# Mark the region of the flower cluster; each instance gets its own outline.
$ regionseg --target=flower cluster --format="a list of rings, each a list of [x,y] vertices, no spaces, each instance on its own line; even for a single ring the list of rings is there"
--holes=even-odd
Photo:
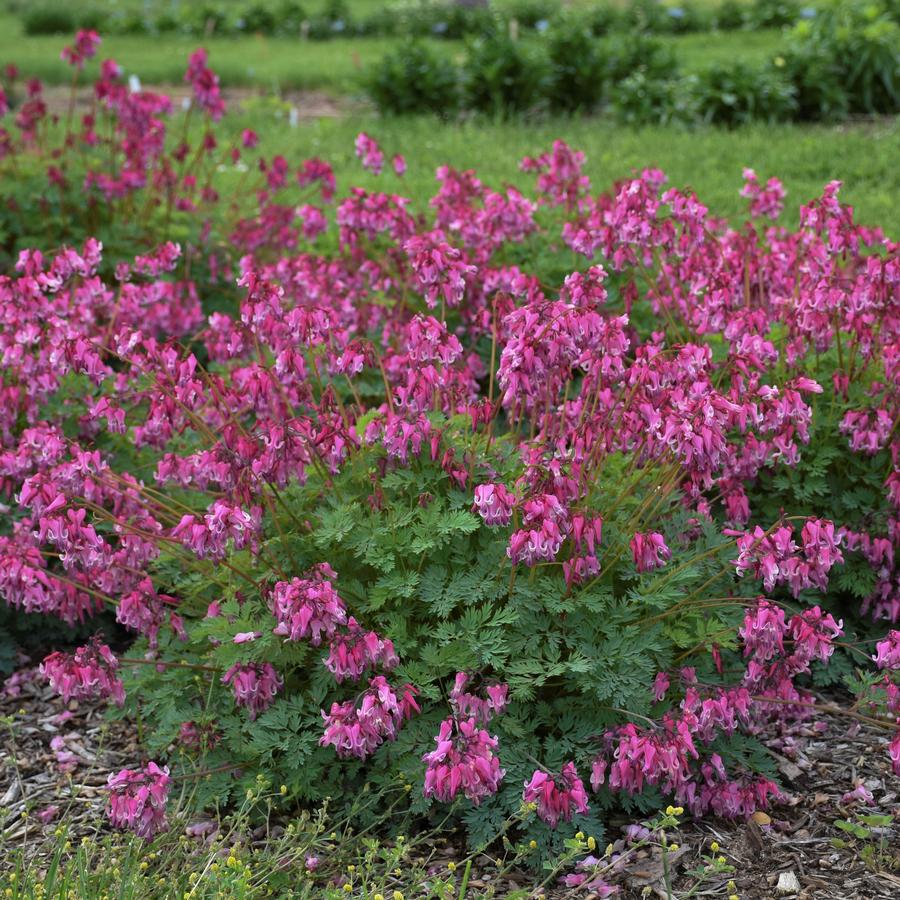
[[[573,762],[567,762],[558,775],[537,769],[530,780],[526,782],[522,797],[524,802],[537,804],[537,815],[551,827],[556,827],[559,821],[571,821],[573,813],[586,814],[589,810],[587,793]]]
[[[339,626],[347,624],[346,606],[331,583],[337,574],[326,562],[318,566],[303,578],[294,578],[289,582],[278,582],[273,589],[272,600],[272,611],[278,623],[273,632],[292,641],[307,639],[315,646],[319,645],[324,637],[331,638]]]
[[[137,770],[124,769],[108,777],[107,788],[109,793],[108,814],[110,821],[115,827],[132,829],[138,836],[150,841],[156,833],[167,830],[166,807],[171,781],[168,767],[160,767],[152,760],[143,769]]]
[[[222,683],[231,686],[235,704],[247,708],[251,721],[267,709],[283,686],[283,680],[270,663],[254,663],[250,664],[236,664],[230,667],[222,677]]]
[[[350,700],[343,703],[333,703],[329,713],[321,712],[326,727],[319,743],[323,746],[333,746],[339,757],[357,757],[362,760],[369,756],[386,740],[394,741],[403,721],[420,711],[415,698],[417,691],[409,684],[403,685],[398,695],[383,676],[378,675],[370,680],[368,689],[363,693],[359,701]]]
[[[54,691],[61,695],[65,701],[95,698],[108,698],[120,706],[124,704],[125,692],[123,683],[118,673],[119,661],[107,645],[95,637],[90,644],[79,648],[71,655],[56,650],[45,658],[40,668],[41,675],[47,679]]]
[[[423,760],[427,763],[424,785],[424,795],[449,804],[459,792],[477,806],[486,797],[495,794],[505,773],[496,754],[498,740],[478,725],[474,718],[462,719],[452,716],[443,721],[435,741],[437,745],[436,749],[424,755]]]

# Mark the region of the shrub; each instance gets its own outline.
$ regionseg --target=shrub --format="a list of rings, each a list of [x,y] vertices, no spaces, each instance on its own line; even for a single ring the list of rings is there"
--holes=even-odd
[[[747,21],[747,4],[738,0],[724,0],[713,10],[711,23],[714,28],[723,31],[733,31],[744,27]]]
[[[524,41],[514,41],[505,33],[497,31],[469,43],[463,76],[466,108],[496,116],[524,112],[532,109],[544,98],[547,73],[546,59],[535,44]]]
[[[603,100],[605,68],[599,43],[588,27],[569,21],[554,28],[547,40],[547,53],[550,70],[547,86],[547,98],[553,111],[570,112],[577,111],[590,112]]]
[[[78,28],[95,29],[100,28],[105,17],[99,10],[89,6],[69,6],[57,4],[28,4],[22,16],[23,29],[27,35],[62,35],[71,33]]]
[[[707,122],[732,127],[754,121],[776,122],[790,120],[796,108],[795,90],[788,80],[776,69],[770,66],[750,66],[739,62],[729,65],[715,66],[702,73],[695,84],[696,102],[700,117]]]
[[[609,84],[616,85],[636,73],[641,73],[648,81],[655,80],[667,81],[677,76],[678,68],[673,51],[654,38],[639,33],[605,39],[602,44],[602,51],[606,60],[606,79]]]
[[[631,125],[662,124],[689,124],[698,120],[699,112],[697,106],[695,76],[662,79],[657,77],[648,77],[644,72],[638,71],[618,83],[612,98],[612,105],[617,118],[624,123]]]
[[[240,30],[253,33],[271,34],[275,32],[278,19],[275,12],[270,5],[260,2],[256,2],[247,6],[239,13],[238,22]]]
[[[780,28],[794,24],[800,16],[800,5],[799,0],[756,0],[747,7],[745,15],[748,26],[755,29]]]
[[[387,55],[370,72],[367,82],[367,91],[381,113],[410,114],[429,112],[444,116],[453,115],[458,108],[460,96],[459,73],[453,64],[424,45],[417,43],[407,43]]]
[[[794,29],[785,59],[785,70],[795,85],[801,117],[810,119],[839,117],[848,113],[894,113],[900,110],[900,26],[875,6],[862,8],[851,4],[841,4],[824,11],[812,22],[802,22]]]

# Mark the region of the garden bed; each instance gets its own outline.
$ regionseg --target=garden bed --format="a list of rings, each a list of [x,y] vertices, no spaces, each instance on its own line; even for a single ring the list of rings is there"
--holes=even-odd
[[[877,829],[867,839],[855,838],[836,823],[858,823],[863,816],[897,816],[900,810],[897,782],[889,767],[885,731],[829,713],[793,737],[790,758],[775,751],[786,797],[769,811],[742,823],[689,819],[668,835],[680,848],[670,854],[672,897],[693,896],[725,897],[731,879],[741,900],[769,900],[773,897],[801,900],[889,900],[900,891],[900,845],[896,828]],[[20,685],[12,692],[0,693],[0,715],[8,719],[0,778],[0,802],[6,811],[0,842],[8,866],[18,859],[28,860],[34,873],[45,872],[60,844],[58,827],[65,825],[65,840],[74,845],[111,833],[103,823],[107,778],[123,767],[135,767],[143,757],[134,722],[106,723],[103,705],[92,701],[65,703],[28,669],[12,680]],[[475,856],[468,884],[470,897],[509,896],[512,891],[549,898],[597,898],[597,893],[560,883],[571,867],[535,893],[544,876],[524,867],[499,872],[490,855]],[[648,886],[655,897],[667,898],[659,850],[643,849],[630,856],[607,879],[624,900],[639,900]],[[421,869],[422,884],[402,878],[396,882],[410,899],[428,892],[428,871],[443,871],[449,863],[460,868],[467,853],[461,834],[434,834],[417,850],[412,867]],[[51,741],[60,736],[77,761],[71,775],[63,774]],[[249,830],[234,839],[264,856],[271,850],[265,836]],[[701,878],[695,874],[712,856],[723,856],[732,870]],[[350,839],[341,856],[360,866],[364,849]],[[203,842],[194,837],[193,859],[199,870],[206,858]],[[609,825],[609,840],[633,822],[615,816]],[[861,785],[872,794],[871,802],[843,798]],[[183,832],[192,822],[176,812],[172,827]],[[54,806],[60,811],[44,822],[39,815]],[[165,875],[165,859],[155,869]]]

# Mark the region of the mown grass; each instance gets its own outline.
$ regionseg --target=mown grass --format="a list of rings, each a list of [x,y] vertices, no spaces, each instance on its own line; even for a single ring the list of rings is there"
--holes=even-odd
[[[739,219],[746,213],[746,201],[739,196],[742,168],[754,167],[762,178],[777,176],[785,182],[788,194],[785,222],[796,223],[798,205],[820,195],[823,185],[833,179],[843,180],[842,198],[856,207],[860,221],[885,228],[895,239],[900,235],[900,212],[896,200],[900,192],[900,119],[882,120],[850,127],[753,126],[730,131],[720,129],[622,128],[605,119],[522,122],[470,122],[457,125],[440,125],[430,118],[380,120],[369,117],[353,117],[343,120],[322,120],[290,129],[267,127],[262,117],[258,128],[267,135],[266,150],[281,152],[289,159],[317,154],[333,163],[340,185],[359,184],[404,193],[421,206],[436,189],[434,170],[441,164],[474,169],[489,184],[533,185],[533,177],[516,171],[519,158],[547,150],[559,137],[587,153],[586,169],[597,191],[643,167],[657,166],[666,171],[673,185],[692,187],[715,214]],[[362,129],[379,139],[387,153],[405,153],[410,169],[401,183],[392,175],[372,176],[363,172],[353,154],[353,138]]]
[[[376,37],[338,38],[323,42],[257,35],[200,38],[171,33],[150,37],[143,35],[105,35],[100,57],[116,59],[129,74],[137,74],[145,84],[176,84],[182,81],[188,54],[200,44],[208,48],[212,65],[226,86],[258,86],[267,90],[316,89],[338,94],[362,93],[364,72],[398,44],[397,39]],[[756,32],[734,32],[669,36],[660,39],[672,47],[679,63],[686,71],[698,71],[712,64],[740,58],[750,62],[761,61],[777,53],[782,37],[776,29]],[[0,64],[15,63],[23,73],[51,84],[69,84],[72,70],[60,59],[60,50],[68,39],[59,35],[24,35],[18,16],[0,13]],[[463,42],[428,41],[438,52],[452,58],[461,58],[464,48]],[[87,73],[95,72],[96,64],[89,65]]]

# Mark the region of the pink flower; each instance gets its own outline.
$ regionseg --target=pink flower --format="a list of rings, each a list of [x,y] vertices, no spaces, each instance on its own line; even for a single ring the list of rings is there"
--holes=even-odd
[[[424,755],[423,759],[427,764],[424,785],[424,795],[446,803],[452,801],[460,791],[469,800],[478,806],[485,797],[495,794],[505,773],[495,752],[498,745],[497,739],[478,727],[474,718],[458,719],[454,716],[444,720],[435,739],[436,749]]]
[[[480,697],[465,691],[470,676],[463,672],[459,672],[456,676],[454,686],[449,695],[450,704],[457,716],[461,718],[471,718],[480,724],[487,724],[494,716],[502,714],[508,702],[508,684],[489,684],[484,686],[485,698]]]
[[[247,664],[236,664],[230,667],[222,678],[222,683],[232,687],[236,705],[247,707],[251,721],[267,709],[283,686],[282,680],[272,665],[268,663],[249,663]]]
[[[655,532],[645,534],[635,533],[630,543],[635,565],[639,572],[646,572],[662,566],[671,558],[671,552],[666,544],[662,534]]]
[[[94,57],[101,42],[99,34],[93,30],[82,29],[77,32],[74,46],[66,46],[61,53],[61,59],[76,69],[82,69],[86,60]]]
[[[784,611],[766,599],[761,599],[755,610],[746,612],[743,623],[738,632],[744,643],[744,656],[751,656],[759,662],[764,662],[779,654],[785,653],[783,641],[787,628]]]
[[[362,695],[361,702],[347,701],[341,704],[333,703],[329,713],[321,712],[326,727],[319,743],[323,746],[333,746],[339,757],[345,758],[352,757],[363,759],[370,755],[386,740],[395,741],[402,722],[420,711],[415,699],[417,692],[412,685],[407,684],[401,689],[402,693],[399,698],[384,677],[379,675],[370,679],[369,687]]]
[[[203,751],[213,749],[219,741],[221,736],[212,723],[198,723],[193,721],[181,722],[179,729],[178,741],[187,749],[193,751]]]
[[[484,484],[476,487],[474,493],[474,508],[489,527],[507,526],[511,520],[515,498],[501,482],[494,484]]]
[[[573,762],[567,762],[559,775],[552,775],[540,770],[535,771],[530,781],[525,783],[523,798],[524,803],[537,803],[537,816],[554,828],[560,820],[570,821],[574,812],[585,814],[589,811],[587,795]]]
[[[847,805],[859,802],[867,806],[874,806],[874,798],[872,794],[861,781],[856,784],[853,790],[845,793],[842,797],[840,801],[842,805]]]
[[[254,641],[258,638],[262,636],[262,632],[256,631],[252,632],[245,632],[237,633],[232,640],[236,644],[240,644]]]
[[[404,249],[409,258],[419,286],[424,292],[426,303],[432,309],[444,303],[451,307],[458,306],[462,302],[465,292],[467,280],[472,277],[477,270],[475,266],[468,264],[462,252],[446,243],[441,232],[437,231],[429,234],[413,237],[405,242]]]
[[[771,219],[777,219],[783,208],[783,202],[786,193],[781,182],[776,178],[770,178],[764,189],[759,183],[758,178],[753,169],[747,168],[742,172],[745,184],[740,192],[741,196],[751,199],[750,210],[751,216],[755,218],[766,216]]]
[[[294,577],[290,582],[278,582],[274,588],[272,598],[272,610],[278,624],[272,632],[291,641],[309,639],[314,646],[318,646],[324,637],[329,638],[335,634],[336,630],[347,622],[345,604],[331,582],[337,575],[326,562],[311,569],[303,578]]]
[[[64,737],[57,735],[50,740],[50,748],[54,753],[59,770],[64,774],[73,771],[78,765],[79,759],[73,752],[69,751]]]
[[[407,164],[404,156],[400,154],[397,154],[392,157],[392,164],[395,174],[399,176],[403,176],[407,169]]]
[[[184,80],[191,84],[195,100],[200,108],[208,113],[211,119],[215,122],[221,119],[225,111],[225,105],[220,92],[219,77],[207,65],[207,53],[205,49],[199,48],[189,57],[189,63]]]
[[[873,658],[876,664],[879,669],[900,669],[900,631],[895,630],[891,630],[885,639],[876,643],[876,654]]]
[[[653,690],[654,698],[656,702],[661,702],[665,697],[670,685],[670,680],[668,675],[664,672],[659,672],[655,678]]]
[[[384,155],[376,141],[364,132],[360,132],[357,137],[355,143],[356,155],[361,161],[364,168],[369,170],[375,174],[380,174],[384,164]]]
[[[149,842],[156,833],[167,830],[166,807],[170,782],[168,767],[161,768],[152,760],[141,770],[124,769],[108,777],[107,788],[109,792],[108,815],[113,827],[130,829]]]
[[[900,729],[895,734],[889,746],[889,753],[892,764],[892,769],[894,774],[900,776]]]
[[[329,654],[324,663],[339,684],[346,678],[356,681],[367,668],[380,665],[388,672],[400,663],[390,639],[381,638],[373,631],[365,632],[351,615],[347,620],[346,633],[337,632],[332,638],[329,647]]]
[[[38,812],[37,815],[42,824],[47,824],[52,821],[58,816],[59,808],[57,805],[49,805]]]
[[[89,645],[78,648],[72,656],[57,650],[45,658],[39,670],[50,683],[52,687],[67,702],[72,699],[110,698],[119,706],[123,705],[125,697],[123,682],[115,674],[119,667],[118,661],[108,646],[95,637]]]

